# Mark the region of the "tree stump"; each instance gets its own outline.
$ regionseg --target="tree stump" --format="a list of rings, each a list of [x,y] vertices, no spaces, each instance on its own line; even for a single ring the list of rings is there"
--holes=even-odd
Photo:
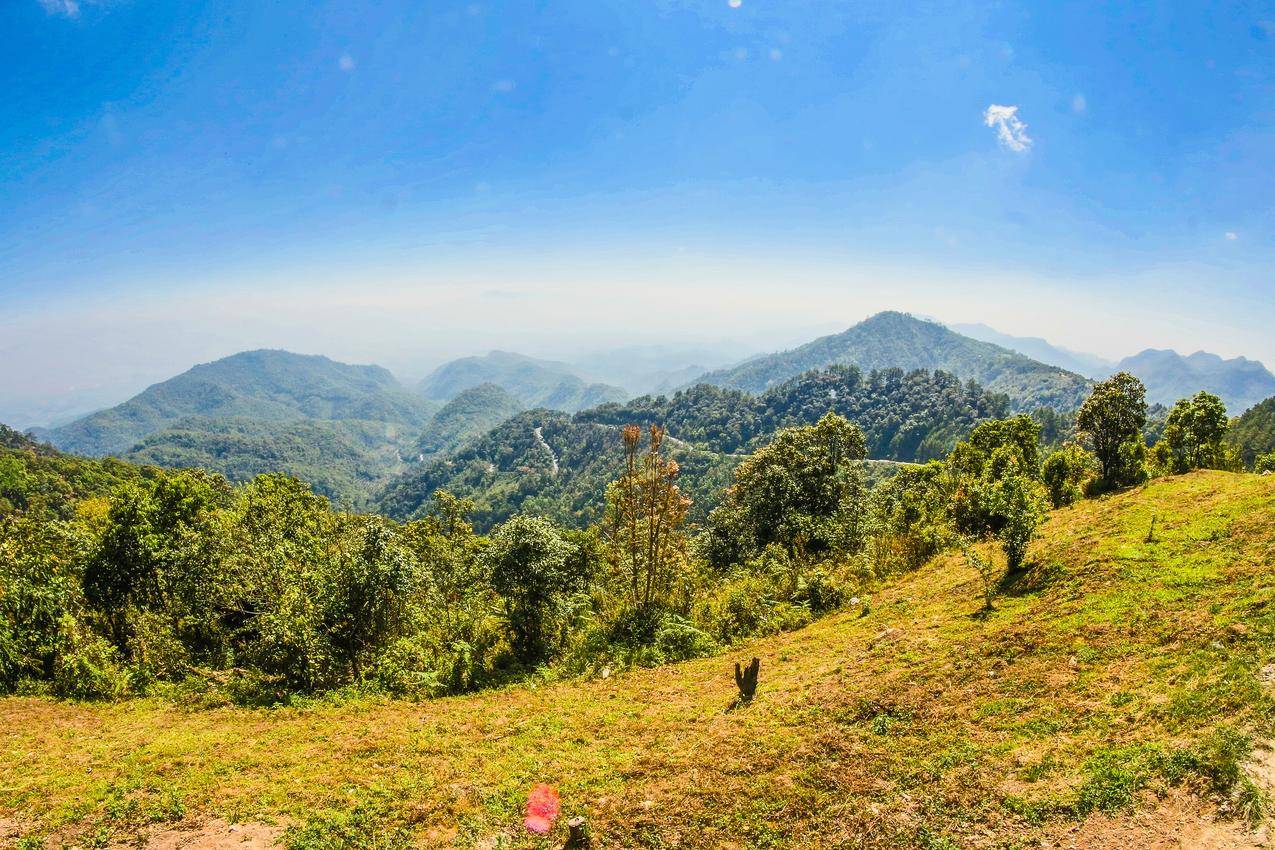
[[[740,698],[742,702],[747,702],[752,699],[756,691],[760,666],[760,659],[755,656],[747,667],[741,668],[740,663],[736,662],[735,667],[735,681],[740,692]]]
[[[587,850],[592,846],[586,820],[583,816],[575,816],[568,821],[569,836],[562,850]]]

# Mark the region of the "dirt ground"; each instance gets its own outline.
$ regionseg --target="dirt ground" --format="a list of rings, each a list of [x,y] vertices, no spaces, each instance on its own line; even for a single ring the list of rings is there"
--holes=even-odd
[[[259,824],[233,824],[214,819],[195,823],[183,823],[157,827],[140,837],[140,841],[112,844],[108,850],[134,850],[139,846],[153,850],[270,850],[281,847],[282,827]]]

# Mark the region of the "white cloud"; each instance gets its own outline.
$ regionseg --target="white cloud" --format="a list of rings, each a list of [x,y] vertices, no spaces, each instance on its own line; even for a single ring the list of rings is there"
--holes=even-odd
[[[1024,152],[1028,150],[1034,141],[1027,135],[1027,125],[1017,117],[1018,106],[1009,106],[993,104],[986,109],[983,117],[986,126],[995,129],[999,140],[1002,145],[1016,152]]]
[[[1074,113],[1081,114],[1085,112],[1087,108],[1087,101],[1085,97],[1082,93],[1076,93],[1072,99],[1072,109]]]
[[[38,0],[41,6],[49,15],[60,15],[69,18],[77,18],[80,13],[80,5],[78,0]]]
[[[1226,240],[1231,241],[1237,241],[1238,237],[1237,233],[1228,231],[1224,234]]]
[[[355,60],[349,54],[343,54],[338,61],[338,65],[341,70],[346,72],[350,72],[354,70],[356,66]]]

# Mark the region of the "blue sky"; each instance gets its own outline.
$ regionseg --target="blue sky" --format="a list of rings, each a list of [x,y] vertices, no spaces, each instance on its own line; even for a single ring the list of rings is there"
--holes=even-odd
[[[848,324],[885,307],[990,325],[1114,357],[1153,345],[1275,360],[1275,215],[1275,6],[1269,3],[855,3],[743,0],[592,2],[163,3],[138,0],[7,0],[0,8],[0,356],[39,368],[0,379],[0,401],[132,388],[241,347],[284,346],[420,372],[442,357],[501,344],[547,353],[629,339],[688,338],[767,348]]]

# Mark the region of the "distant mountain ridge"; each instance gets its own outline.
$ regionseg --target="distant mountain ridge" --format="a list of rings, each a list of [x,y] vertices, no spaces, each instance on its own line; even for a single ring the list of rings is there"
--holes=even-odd
[[[572,412],[606,402],[623,400],[629,395],[623,388],[601,383],[590,383],[578,375],[569,364],[553,361],[541,360],[512,352],[492,351],[485,355],[459,358],[441,366],[419,383],[418,390],[425,398],[440,402],[449,401],[465,391],[483,384],[499,386],[529,408],[540,407]]]
[[[177,376],[154,385],[124,403],[40,434],[61,450],[95,456],[124,453],[146,437],[189,418],[262,420],[278,422],[293,420],[367,420],[419,428],[438,407],[404,389],[388,370],[381,367],[343,364],[320,355],[304,355],[278,350],[260,350],[243,352],[194,367]]]
[[[1025,355],[1048,365],[1056,366],[1093,379],[1104,379],[1116,371],[1116,363],[1092,354],[1075,351],[1055,345],[1040,337],[1027,337],[1008,335],[981,323],[971,324],[948,324],[949,328],[970,338],[994,344]]]
[[[864,370],[891,368],[941,370],[964,380],[974,380],[990,391],[1007,395],[1017,410],[1045,406],[1067,411],[1077,409],[1090,392],[1093,382],[1081,375],[1031,359],[1021,353],[965,336],[937,323],[897,312],[881,312],[840,333],[822,337],[792,350],[758,357],[737,366],[704,374],[699,381],[757,393],[804,372],[839,364],[853,364]]]
[[[1190,397],[1202,389],[1220,396],[1232,415],[1238,415],[1264,399],[1275,394],[1275,377],[1261,362],[1242,357],[1224,359],[1218,355],[1199,351],[1185,357],[1172,350],[1146,349],[1138,354],[1122,359],[1117,366],[1118,370],[1127,371],[1141,379],[1146,386],[1148,401],[1171,405],[1178,399]]]

